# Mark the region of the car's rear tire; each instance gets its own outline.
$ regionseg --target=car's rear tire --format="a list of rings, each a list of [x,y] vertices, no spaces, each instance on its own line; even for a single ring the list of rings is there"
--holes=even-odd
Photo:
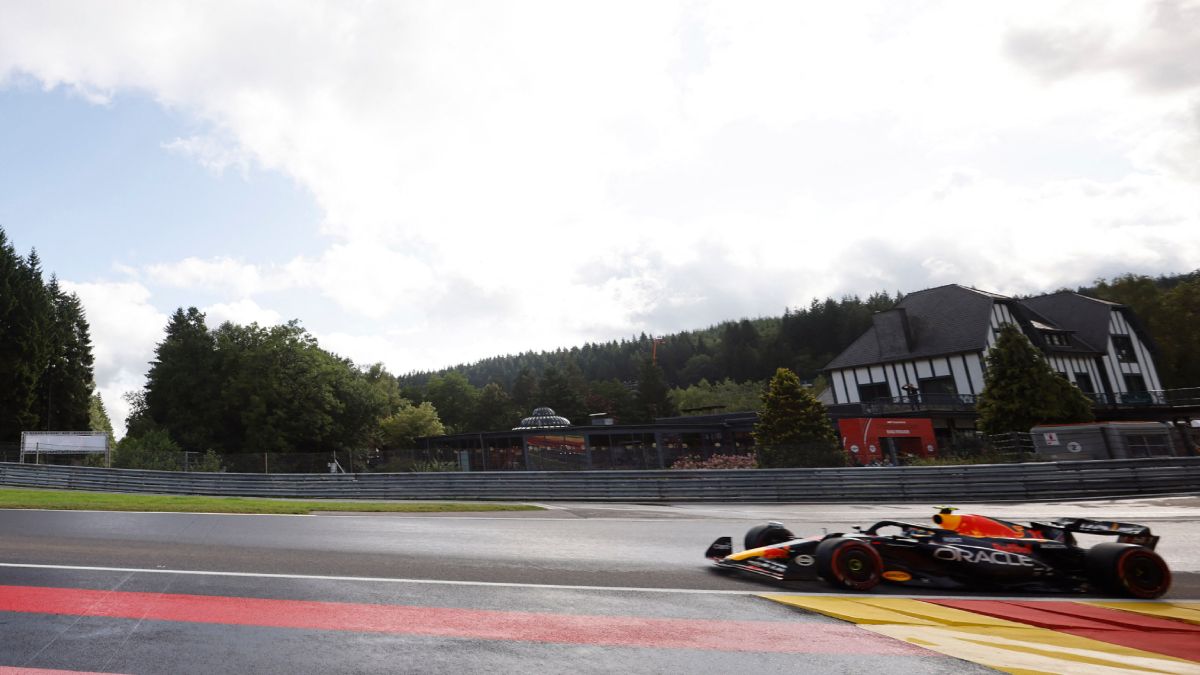
[[[835,587],[851,590],[862,591],[870,590],[882,581],[883,562],[879,553],[869,543],[856,539],[836,537],[821,542],[817,547],[815,553],[815,561],[818,575]]]
[[[1166,593],[1172,583],[1170,570],[1160,556],[1151,549],[1132,544],[1105,542],[1092,547],[1086,552],[1085,563],[1089,581],[1103,591],[1141,599],[1155,599]]]
[[[779,524],[769,523],[751,528],[744,537],[745,550],[753,549],[789,541],[796,538],[794,534],[786,528]]]

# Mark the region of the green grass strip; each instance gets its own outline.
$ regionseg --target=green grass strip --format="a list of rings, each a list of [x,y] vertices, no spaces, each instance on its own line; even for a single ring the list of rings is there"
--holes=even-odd
[[[0,509],[27,509],[186,512],[260,514],[305,514],[318,511],[426,513],[437,512],[482,512],[542,510],[535,506],[518,504],[354,501],[299,500],[258,498],[162,495],[14,489],[0,488]]]

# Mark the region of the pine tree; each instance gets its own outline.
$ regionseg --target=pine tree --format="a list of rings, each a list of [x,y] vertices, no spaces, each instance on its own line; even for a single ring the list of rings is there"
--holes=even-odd
[[[587,412],[584,394],[572,381],[569,371],[553,366],[547,366],[538,385],[539,399],[539,406],[544,405],[552,408],[558,415],[571,420],[573,424],[582,424]]]
[[[644,359],[639,370],[638,384],[635,398],[638,421],[647,423],[651,422],[657,417],[667,417],[677,414],[677,408],[670,395],[670,389],[666,382],[662,368],[655,364],[649,359]]]
[[[145,388],[145,411],[154,426],[162,427],[185,451],[202,452],[218,445],[213,435],[219,425],[217,409],[219,398],[219,370],[214,337],[207,328],[204,314],[194,307],[177,309],[169,321],[164,340],[157,345]]]
[[[78,431],[90,429],[90,412],[93,384],[93,360],[89,330],[82,306],[77,296],[63,292],[53,274],[46,290],[51,303],[51,308],[45,339],[48,351],[47,366],[39,378],[38,395],[35,409],[42,415],[41,428],[48,430]]]
[[[101,395],[97,392],[92,395],[89,408],[89,428],[93,431],[102,431],[107,433],[111,439],[113,435],[113,431],[110,419],[105,408]]]
[[[39,411],[37,403],[39,382],[48,365],[50,353],[47,335],[52,307],[43,281],[40,261],[35,250],[25,259],[18,257],[0,229],[0,442],[16,442],[22,431],[38,429],[46,411]]]
[[[537,388],[538,382],[537,378],[529,367],[522,367],[515,379],[511,392],[511,398],[522,414],[527,415],[539,405]]]
[[[840,466],[845,464],[845,455],[838,446],[838,438],[833,428],[824,405],[802,386],[797,375],[789,369],[779,368],[770,382],[763,400],[763,408],[754,432],[760,467],[815,466]]]
[[[1010,432],[1027,432],[1037,424],[1089,422],[1094,419],[1091,403],[1081,391],[1051,369],[1042,355],[1014,324],[1006,324],[1002,328],[995,344],[986,356],[987,367],[984,390],[980,394],[976,407],[980,416],[979,423],[982,430],[989,435]]]

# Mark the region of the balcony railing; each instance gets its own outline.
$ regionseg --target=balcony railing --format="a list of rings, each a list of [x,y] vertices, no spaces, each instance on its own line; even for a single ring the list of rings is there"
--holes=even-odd
[[[915,394],[910,396],[886,397],[858,403],[835,404],[827,407],[831,412],[847,414],[880,415],[910,413],[914,411],[949,412],[974,412],[977,396],[961,394]],[[1200,387],[1113,394],[1085,394],[1093,401],[1096,408],[1131,407],[1167,407],[1200,406]]]
[[[1096,407],[1184,406],[1200,406],[1200,387],[1120,393],[1116,394],[1094,393],[1085,394],[1095,402]]]
[[[879,398],[860,403],[840,404],[829,406],[830,411],[870,415],[898,414],[915,411],[968,412],[974,411],[976,398],[974,395],[953,394],[917,394],[909,396]]]

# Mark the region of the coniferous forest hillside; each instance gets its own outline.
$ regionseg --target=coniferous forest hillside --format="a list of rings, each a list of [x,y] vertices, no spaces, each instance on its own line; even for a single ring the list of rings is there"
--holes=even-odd
[[[0,228],[0,444],[17,443],[23,431],[104,429],[108,422],[101,403],[93,394],[93,359],[88,323],[78,296],[63,290],[53,274],[47,284],[36,251],[20,257]]]

